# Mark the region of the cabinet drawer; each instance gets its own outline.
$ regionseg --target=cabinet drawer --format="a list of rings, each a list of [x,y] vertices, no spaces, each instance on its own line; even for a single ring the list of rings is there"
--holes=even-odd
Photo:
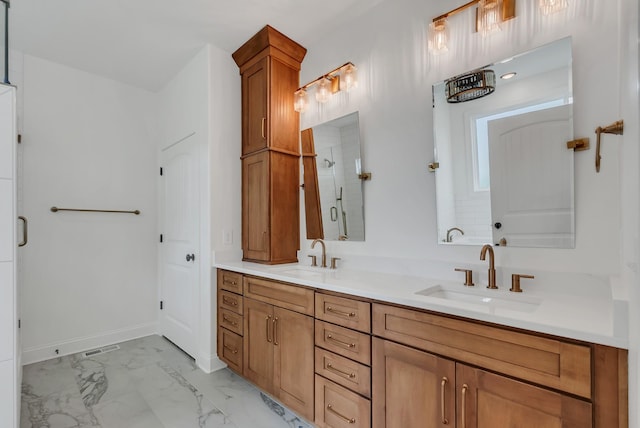
[[[242,282],[242,274],[234,272],[222,270],[218,270],[218,288],[221,289],[230,291],[238,294],[242,294],[243,289]]]
[[[318,293],[316,293],[315,300],[315,313],[316,318],[367,333],[371,332],[371,312],[370,303],[358,301],[353,299],[334,296]]]
[[[321,321],[316,320],[315,325],[315,344],[318,346],[359,362],[366,365],[370,365],[371,357],[371,336]]]
[[[242,373],[243,349],[243,337],[223,328],[218,328],[218,354],[219,358],[226,362],[231,369],[240,374]]]
[[[268,303],[308,315],[313,316],[314,312],[314,291],[306,288],[248,276],[244,278],[244,295],[253,299]]]
[[[476,323],[445,317],[423,312],[377,304],[373,304],[373,331],[375,335],[457,360],[587,398],[591,398],[591,347]]]
[[[220,291],[218,295],[218,301],[219,307],[236,313],[242,316],[243,312],[243,296],[239,295],[225,291]]]
[[[218,312],[218,318],[219,326],[223,327],[232,331],[236,333],[241,336],[243,335],[243,318],[242,316],[228,310],[220,308]]]
[[[315,381],[315,423],[320,427],[343,428],[341,427],[360,428],[369,428],[371,425],[371,401],[360,396],[316,374]]]
[[[371,398],[371,368],[317,347],[315,349],[315,372],[320,375],[357,393],[365,396]]]

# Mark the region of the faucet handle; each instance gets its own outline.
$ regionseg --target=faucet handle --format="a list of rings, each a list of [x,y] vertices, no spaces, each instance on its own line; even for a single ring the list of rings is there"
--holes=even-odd
[[[332,257],[331,259],[331,263],[330,268],[332,269],[336,269],[337,267],[337,261],[342,259],[337,257]]]
[[[317,256],[315,255],[309,255],[307,256],[311,258],[311,265],[312,267],[316,267],[317,265]]]
[[[520,280],[523,278],[530,279],[534,279],[534,276],[532,275],[516,274],[512,274],[512,286],[510,289],[511,292],[521,292],[523,291],[520,286]]]
[[[474,284],[472,278],[473,272],[471,269],[455,268],[454,270],[458,272],[465,272],[465,280],[464,285],[467,286],[474,286]]]

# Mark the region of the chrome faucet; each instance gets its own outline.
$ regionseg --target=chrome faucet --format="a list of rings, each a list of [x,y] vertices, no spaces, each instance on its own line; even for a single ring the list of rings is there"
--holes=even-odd
[[[496,274],[494,258],[494,253],[493,249],[490,244],[485,244],[481,250],[480,256],[480,260],[485,260],[486,254],[488,251],[489,255],[488,283],[487,288],[490,289],[497,289],[496,282]]]
[[[453,227],[453,228],[448,229],[446,233],[446,241],[444,242],[452,242],[451,233],[451,232],[456,231],[458,231],[462,234],[460,235],[464,235],[464,231],[461,229],[457,227]]]
[[[320,243],[322,247],[321,262],[321,267],[325,268],[327,267],[326,260],[326,249],[324,241],[321,239],[316,239],[312,242],[311,247],[312,250],[314,248],[316,243]]]

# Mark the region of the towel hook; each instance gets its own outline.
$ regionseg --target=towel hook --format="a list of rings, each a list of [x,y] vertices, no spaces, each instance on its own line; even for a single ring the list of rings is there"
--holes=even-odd
[[[622,135],[623,133],[623,120],[619,120],[608,126],[604,127],[597,127],[595,131],[597,136],[596,151],[596,156],[595,160],[596,172],[600,172],[600,162],[601,158],[600,153],[600,148],[601,134],[603,133],[607,134]]]

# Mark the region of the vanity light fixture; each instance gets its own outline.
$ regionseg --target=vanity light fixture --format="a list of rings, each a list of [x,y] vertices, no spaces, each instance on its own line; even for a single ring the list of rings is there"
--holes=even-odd
[[[556,13],[567,9],[568,5],[567,0],[539,0],[539,6],[542,11],[543,15],[548,15]]]
[[[432,53],[437,54],[443,53],[448,51],[449,27],[446,18],[443,18],[433,22],[429,26],[429,49]]]
[[[357,69],[352,62],[347,63],[325,74],[297,89],[294,94],[294,110],[300,113],[305,111],[308,104],[307,97],[307,90],[315,85],[316,86],[315,99],[320,103],[325,103],[330,99],[333,94],[343,90],[348,91],[357,86]]]
[[[429,51],[435,54],[447,51],[448,35],[448,18],[473,6],[478,5],[476,12],[476,20],[475,31],[480,32],[484,35],[488,34],[499,29],[501,23],[515,17],[515,0],[473,0],[465,4],[433,19],[429,29]]]
[[[448,103],[457,103],[469,101],[483,97],[490,94],[495,91],[496,84],[494,71],[489,69],[483,69],[455,77],[445,82],[445,94]]]
[[[500,31],[500,24],[501,22],[499,4],[499,0],[480,0],[478,4],[476,23],[477,27],[477,31],[485,35],[498,31]]]

